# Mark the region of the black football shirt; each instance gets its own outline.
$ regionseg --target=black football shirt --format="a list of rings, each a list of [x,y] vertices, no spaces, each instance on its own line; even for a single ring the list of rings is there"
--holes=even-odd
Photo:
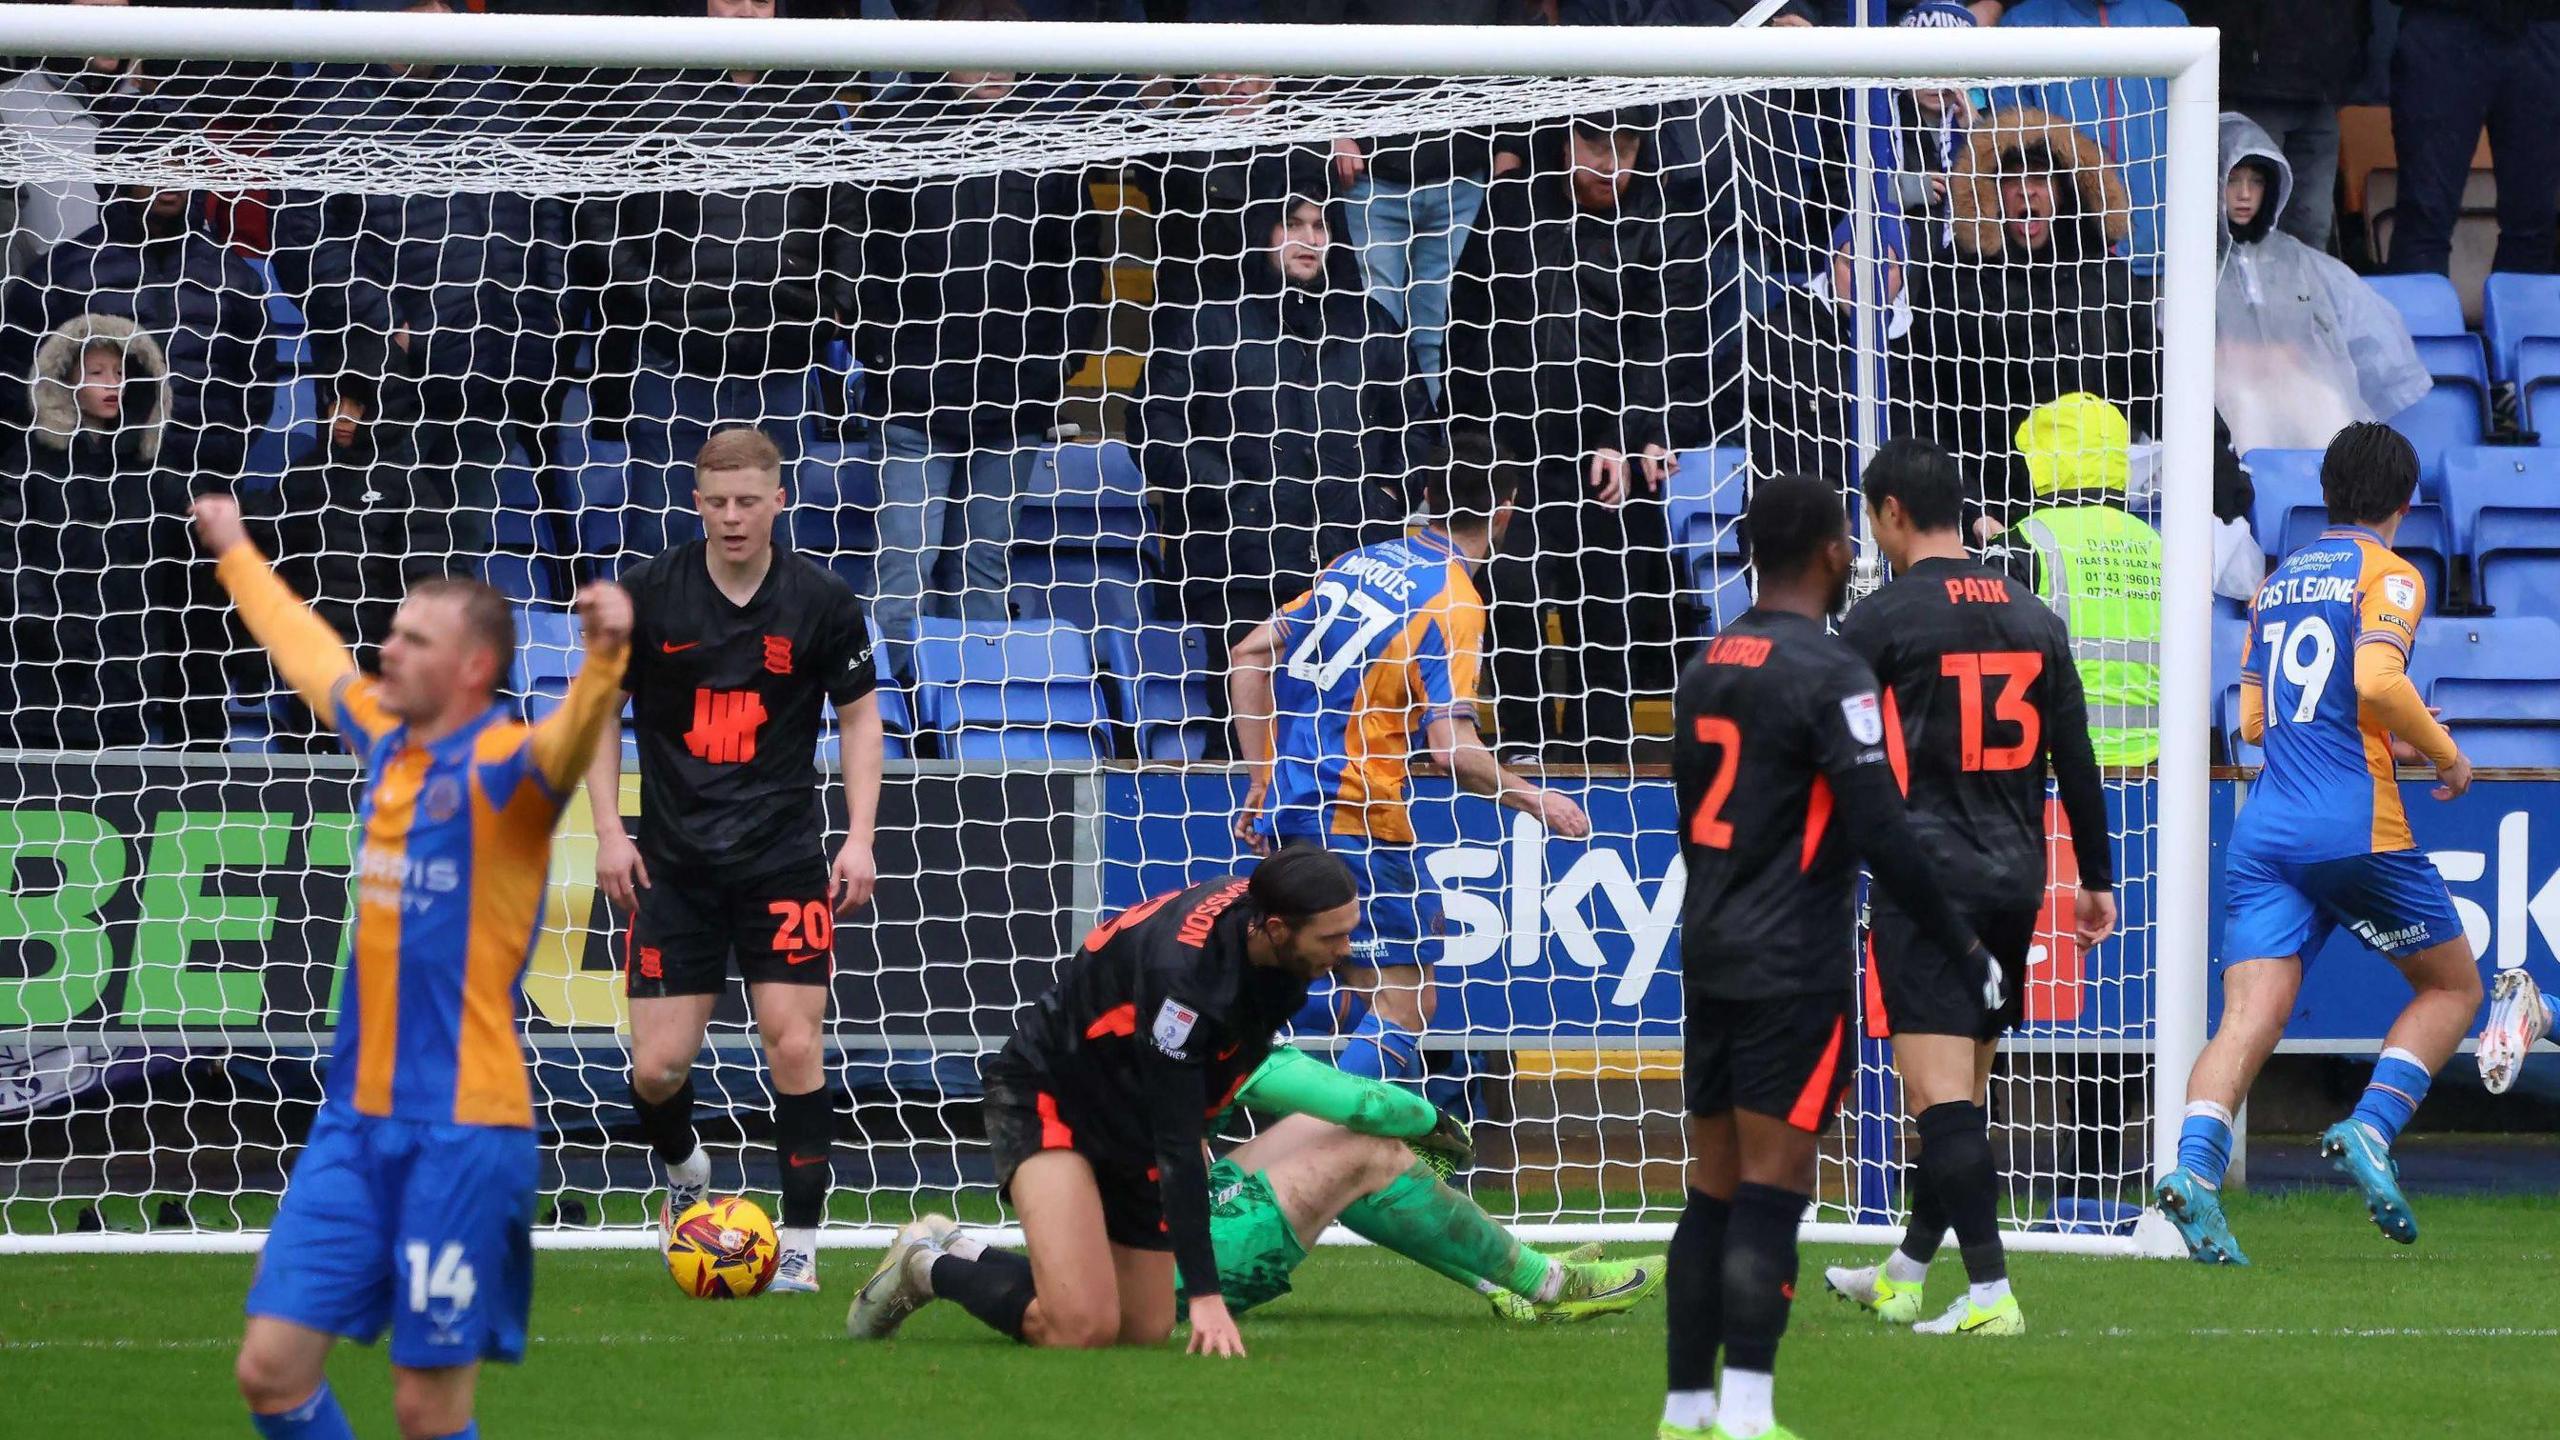
[[[1890,758],[1909,798],[1911,821],[1939,875],[1960,904],[2016,911],[2041,907],[2047,881],[2046,803],[2048,774],[2054,775],[2070,826],[2083,888],[2112,889],[2113,873],[2103,787],[2089,736],[2083,690],[2063,622],[2032,593],[2000,572],[1966,559],[1924,559],[1851,609],[1840,636],[1869,664],[1883,688]]]
[[[632,658],[623,683],[632,697],[643,788],[639,846],[657,879],[673,879],[691,869],[731,882],[763,876],[821,854],[823,824],[815,751],[824,703],[849,704],[874,691],[876,676],[869,629],[850,587],[825,568],[780,546],[757,593],[743,606],[730,601],[709,576],[705,543],[697,540],[666,551],[622,574],[636,608]]]
[[[1882,785],[1887,761],[1878,686],[1864,660],[1815,620],[1754,607],[1716,637],[1685,669],[1677,690],[1673,762],[1686,875],[1682,940],[1684,984],[1691,993],[1727,1001],[1849,991],[1853,981],[1859,848],[1835,821],[1834,787],[1871,771]]]
[[[1243,876],[1226,875],[1148,900],[1101,923],[1059,970],[1056,985],[1026,1011],[992,1069],[1023,1075],[1053,1098],[1081,1153],[1120,1170],[1156,1169],[1183,1281],[1192,1294],[1212,1293],[1217,1275],[1208,1232],[1207,1164],[1202,1147],[1209,1118],[1224,1110],[1270,1052],[1273,1035],[1305,1005],[1307,982],[1285,971],[1251,963],[1248,938],[1258,917]]]

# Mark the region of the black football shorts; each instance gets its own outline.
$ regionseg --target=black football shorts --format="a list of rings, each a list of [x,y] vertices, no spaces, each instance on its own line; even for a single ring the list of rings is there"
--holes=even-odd
[[[1873,906],[1870,934],[1867,1032],[1877,1037],[1900,1034],[1957,1036],[1981,1041],[1994,1040],[2022,1020],[2028,961],[2041,916],[2037,908],[1998,909],[1962,914],[1999,966],[1999,1003],[1989,1004],[1985,976],[1969,957],[1948,955],[1925,935],[1910,917],[1888,903]]]
[[[1798,1129],[1817,1135],[1828,1126],[1856,1060],[1848,1025],[1848,995],[1843,993],[1726,1001],[1689,994],[1684,1029],[1684,1080],[1689,1114],[1705,1117],[1739,1109],[1779,1118]]]
[[[826,866],[815,859],[746,885],[680,876],[675,866],[650,866],[652,884],[639,892],[639,904],[625,935],[626,993],[635,998],[717,994],[725,987],[733,955],[740,976],[749,984],[773,983],[825,985],[831,977],[834,937]]]
[[[1010,1203],[1013,1175],[1029,1158],[1049,1150],[1073,1150],[1084,1155],[1093,1171],[1103,1211],[1106,1237],[1114,1245],[1142,1251],[1169,1251],[1173,1247],[1163,1208],[1159,1172],[1151,1165],[1116,1162],[1083,1146],[1038,1077],[1011,1067],[990,1067],[984,1075],[983,1116],[1002,1201]]]

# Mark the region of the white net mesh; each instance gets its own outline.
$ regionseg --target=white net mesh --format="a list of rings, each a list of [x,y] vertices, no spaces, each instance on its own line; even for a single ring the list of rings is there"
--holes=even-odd
[[[1223,649],[1346,548],[1402,533],[1450,431],[1487,433],[1530,473],[1523,511],[1491,566],[1487,728],[1502,747],[1536,747],[1596,821],[1590,842],[1563,842],[1428,775],[1411,781],[1421,874],[1449,922],[1425,1064],[1432,1096],[1477,1122],[1477,1197],[1506,1217],[1618,1225],[1669,1219],[1680,1189],[1676,857],[1665,745],[1674,654],[1749,603],[1735,523],[1752,476],[1799,468],[1850,481],[1862,438],[1924,434],[1962,454],[1997,530],[2029,502],[2016,429],[2034,407],[2078,391],[2105,397],[2129,428],[2051,446],[2039,464],[2135,472],[2157,418],[2155,85],[2103,82],[2105,123],[2020,121],[2022,95],[2081,113],[2090,81],[1999,92],[1961,80],[1862,91],[1830,81],[871,77],[156,64],[112,72],[56,60],[11,80],[0,141],[10,273],[0,299],[9,657],[0,840],[0,1240],[93,1228],[169,1234],[262,1226],[313,1111],[338,980],[358,783],[229,618],[179,519],[190,492],[233,490],[283,573],[362,649],[378,643],[409,576],[454,568],[487,577],[524,610],[514,690],[540,713],[574,669],[573,586],[694,533],[689,458],[715,429],[754,424],[787,455],[785,541],[846,577],[891,643],[879,902],[840,931],[829,1074],[840,1100],[834,1219],[894,1223],[925,1202],[991,1215],[976,1064],[1096,915],[1235,861]],[[2119,786],[2128,933],[2086,957],[2052,935],[1994,1100],[2019,1223],[2117,1223],[2138,1184],[2149,1095],[2148,781]],[[557,1228],[637,1227],[652,1176],[625,1103],[620,921],[594,892],[594,838],[579,803],[563,823],[523,1015]],[[770,1089],[735,994],[695,1074],[721,1186],[771,1191]],[[1869,1043],[1822,1181],[1822,1218],[1882,1221],[1900,1213],[1897,1097]],[[1851,232],[1862,141],[1886,221],[1863,246]],[[1340,1005],[1300,1027],[1321,1050],[1358,1020]]]

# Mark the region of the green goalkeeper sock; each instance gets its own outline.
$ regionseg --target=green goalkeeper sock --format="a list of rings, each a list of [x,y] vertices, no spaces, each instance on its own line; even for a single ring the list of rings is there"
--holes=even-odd
[[[1352,1075],[1289,1047],[1276,1047],[1239,1094],[1237,1104],[1266,1115],[1304,1114],[1360,1133],[1395,1138],[1428,1137],[1439,1123],[1439,1112],[1422,1097],[1379,1081]]]
[[[1355,1233],[1472,1289],[1481,1278],[1532,1299],[1549,1299],[1557,1271],[1553,1260],[1524,1246],[1469,1198],[1439,1180],[1419,1162],[1384,1188],[1353,1203],[1340,1214],[1341,1222]]]

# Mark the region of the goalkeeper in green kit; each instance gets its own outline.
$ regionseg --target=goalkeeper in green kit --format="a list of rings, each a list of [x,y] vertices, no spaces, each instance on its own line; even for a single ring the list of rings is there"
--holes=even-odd
[[[1356,1234],[1488,1296],[1497,1315],[1522,1323],[1580,1321],[1628,1311],[1659,1290],[1665,1276],[1661,1256],[1612,1263],[1585,1251],[1555,1258],[1526,1247],[1445,1178],[1472,1158],[1465,1128],[1426,1101],[1399,1088],[1343,1072],[1283,1045],[1248,1080],[1234,1103],[1274,1122],[1210,1168],[1211,1234],[1223,1294],[1231,1314],[1267,1304],[1290,1292],[1291,1277],[1322,1230],[1337,1220]],[[946,1217],[931,1214],[907,1226],[881,1268],[910,1278],[856,1305],[882,1313],[849,1315],[848,1333],[882,1339],[932,1297],[920,1279],[942,1253],[1002,1261],[1007,1255],[968,1236]]]

